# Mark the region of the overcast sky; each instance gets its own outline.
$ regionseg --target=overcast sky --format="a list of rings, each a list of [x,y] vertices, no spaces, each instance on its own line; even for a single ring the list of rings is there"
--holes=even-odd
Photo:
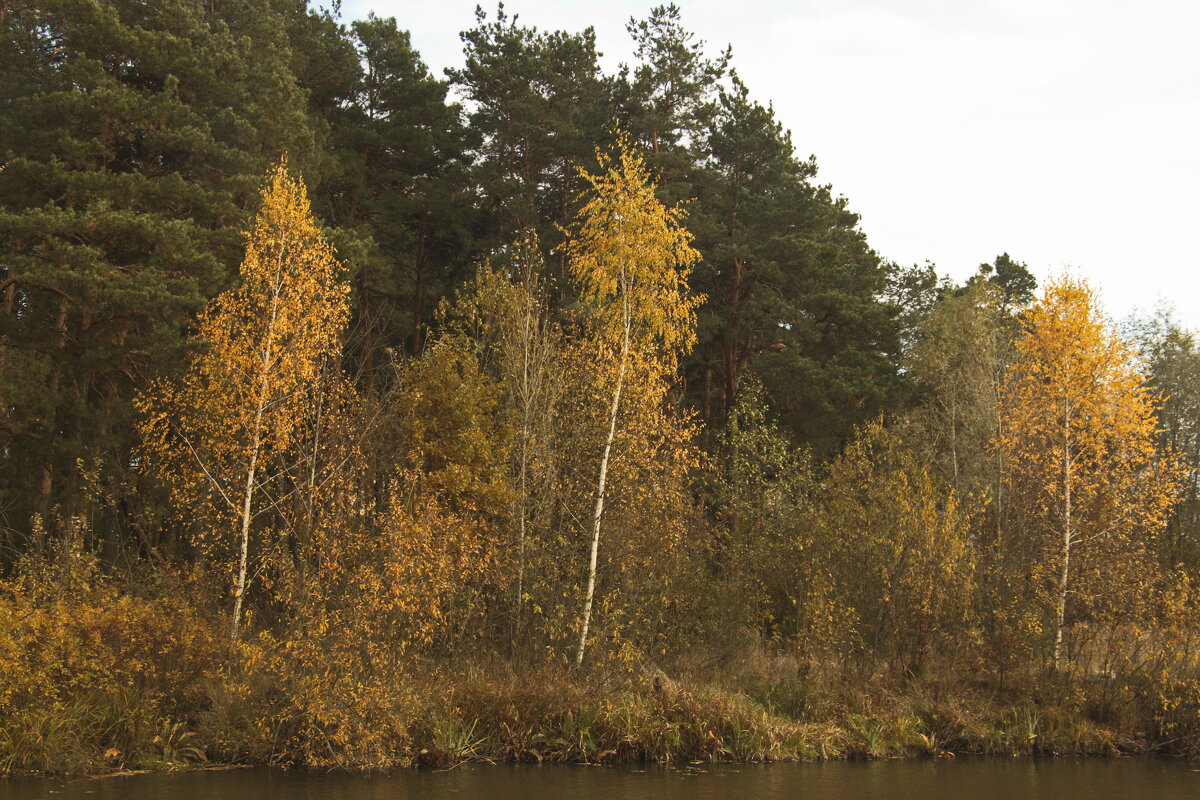
[[[971,0],[776,0],[678,0],[685,26],[708,43],[710,53],[732,44],[733,64],[758,101],[773,103],[801,156],[816,155],[821,179],[849,198],[873,247],[885,258],[908,264],[928,261],[960,280],[1004,250],[1028,264],[1040,280],[1067,267],[1099,288],[1109,313],[1118,319],[1167,299],[1187,325],[1200,328],[1200,255],[1193,234],[1200,216],[1200,5],[1182,0],[1083,1]],[[394,15],[436,75],[462,61],[459,31],[473,27],[475,2],[468,0],[343,0],[343,19]],[[606,70],[633,59],[631,41],[623,26],[632,15],[644,19],[654,2],[547,0],[510,0],[505,11],[540,29],[595,30]]]

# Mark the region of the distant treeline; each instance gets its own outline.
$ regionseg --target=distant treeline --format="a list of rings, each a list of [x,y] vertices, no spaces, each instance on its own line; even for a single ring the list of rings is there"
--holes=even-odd
[[[0,7],[0,771],[228,759],[366,766],[455,757],[771,757],[941,749],[1104,752],[1150,746],[1200,753],[1196,462],[1200,444],[1200,348],[1166,313],[1116,332],[1084,279],[1061,275],[1040,292],[1026,266],[1002,253],[961,285],[885,261],[869,247],[857,219],[736,75],[730,52],[706,52],[669,5],[629,22],[635,62],[610,75],[600,70],[593,32],[536,31],[499,8],[463,34],[464,66],[433,77],[393,18],[342,23],[293,0],[62,0]],[[545,704],[586,702],[579,682],[593,681],[597,737],[585,742],[575,710]],[[737,698],[676,695],[673,680],[709,683]],[[640,721],[599,699],[618,685]],[[548,682],[544,698],[521,682],[531,673]],[[679,740],[646,738],[668,719]],[[479,681],[511,674],[516,689]],[[436,684],[443,706],[421,699]]]

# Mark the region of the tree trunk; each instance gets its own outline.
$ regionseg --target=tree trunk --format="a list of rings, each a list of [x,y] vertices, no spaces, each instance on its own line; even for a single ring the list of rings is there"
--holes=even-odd
[[[1004,497],[1003,493],[1004,485],[1004,465],[1003,448],[997,448],[996,508],[995,514],[996,532],[996,538],[995,547],[997,552],[1003,555],[1003,529]],[[996,440],[1002,440],[1004,430],[1002,422],[998,414]]]
[[[303,541],[299,543],[296,561],[297,574],[296,585],[297,594],[303,604],[307,599],[308,571],[309,561],[313,556],[313,542],[316,525],[315,513],[320,449],[322,445],[321,434],[323,430],[326,392],[329,380],[328,372],[330,366],[327,362],[322,369],[323,375],[317,394],[315,416],[313,423],[311,448],[309,458],[305,503],[305,525],[303,531]]]
[[[518,570],[516,586],[515,619],[513,642],[514,647],[520,625],[523,609],[528,491],[527,482],[530,443],[531,437],[533,397],[530,382],[530,342],[531,336],[528,308],[522,333],[522,382],[521,386],[522,422],[518,476],[517,512],[518,518]]]
[[[739,258],[734,258],[729,296],[729,312],[726,318],[722,350],[724,376],[724,414],[727,422],[735,403],[743,363],[741,349],[736,341],[744,272],[744,262]]]
[[[538,339],[540,328],[538,317],[540,311],[531,288],[535,279],[531,269],[527,267],[522,284],[524,309],[521,331],[521,370],[519,382],[519,397],[522,421],[518,470],[517,518],[518,524],[518,570],[516,586],[515,609],[511,647],[514,652],[520,634],[524,608],[524,599],[528,505],[528,477],[533,434],[535,404],[539,394],[541,378],[540,374],[543,342]]]
[[[1064,533],[1062,559],[1059,580],[1056,615],[1056,623],[1053,656],[1053,663],[1055,672],[1061,671],[1062,647],[1066,602],[1068,587],[1068,579],[1071,545],[1070,534],[1069,530]]]
[[[261,403],[257,412],[250,460],[244,492],[241,518],[239,567],[235,587],[235,594],[231,630],[231,641],[238,641],[241,614],[246,586],[248,559],[249,533],[252,516],[252,504],[258,455],[260,445],[262,409]]]
[[[53,489],[53,473],[49,462],[43,462],[41,470],[39,487],[38,518],[38,524],[33,526],[33,550],[36,557],[40,560],[45,556],[46,543],[46,534],[52,524],[50,512],[51,508],[51,496]]]
[[[959,478],[959,467],[957,433],[957,417],[956,398],[952,392],[950,401],[951,407],[951,432],[950,436],[951,442],[951,450],[953,481],[953,486],[956,493],[960,493]]]
[[[1066,426],[1067,432],[1064,450],[1064,523],[1060,572],[1058,584],[1053,662],[1054,671],[1059,672],[1061,667],[1063,634],[1064,628],[1066,603],[1069,583],[1069,569],[1072,543],[1072,469],[1070,445],[1070,406],[1068,402],[1066,409]]]
[[[522,436],[521,452],[519,466],[518,487],[518,569],[515,604],[517,618],[519,622],[523,607],[523,596],[525,565],[527,497],[528,433],[528,420],[526,420]]]
[[[702,408],[702,412],[703,418],[706,423],[711,423],[711,405],[712,383],[712,366],[705,366],[704,375],[704,384]]]
[[[279,316],[278,306],[282,280],[282,260],[277,264],[276,283],[273,289],[272,305],[265,340],[265,349],[262,355],[262,371],[256,407],[249,462],[241,512],[239,566],[235,586],[235,594],[231,628],[231,640],[236,642],[239,636],[240,620],[247,580],[249,539],[256,472],[262,441],[262,423],[267,404],[267,396],[272,364],[275,324]]]
[[[580,636],[575,661],[576,668],[582,665],[593,606],[602,518],[604,509],[607,472],[612,445],[615,437],[616,423],[628,358],[631,320],[630,320],[628,299],[624,299],[625,314],[621,356],[616,383],[610,408],[608,433],[606,438],[600,465],[598,480],[597,498],[593,514],[593,532],[590,553],[588,577]]]
[[[3,313],[9,314],[13,313],[15,306],[15,299],[17,286],[15,279],[10,279],[5,282],[3,289],[3,303],[2,307]]]
[[[426,220],[423,219],[418,240],[418,252],[416,260],[416,278],[413,302],[413,328],[411,336],[411,351],[413,355],[420,355],[424,341],[422,329],[425,287],[426,259]]]

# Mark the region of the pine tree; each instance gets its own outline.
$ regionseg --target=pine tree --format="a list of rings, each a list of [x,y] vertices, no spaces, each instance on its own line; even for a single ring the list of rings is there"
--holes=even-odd
[[[686,371],[690,395],[709,421],[726,422],[744,372],[753,370],[763,382],[770,403],[797,442],[810,445],[823,455],[832,453],[851,436],[852,429],[887,407],[899,393],[897,323],[892,309],[881,299],[888,282],[888,271],[868,245],[844,199],[833,200],[827,187],[814,186],[816,163],[796,159],[790,136],[775,118],[773,110],[750,100],[748,88],[735,78],[731,89],[721,92],[715,124],[702,143],[705,159],[695,178],[698,200],[692,219],[702,257],[694,282],[709,298],[700,310],[699,343]]]
[[[387,373],[379,368],[385,351],[420,353],[438,300],[460,283],[477,255],[476,242],[480,222],[469,171],[472,134],[463,124],[459,107],[447,99],[448,82],[434,78],[394,19],[371,17],[353,23],[347,41],[356,47],[362,65],[353,85],[352,98],[333,117],[331,136],[342,172],[324,188],[332,222],[353,231],[365,243],[354,280],[354,335],[350,355],[368,386]]]
[[[482,210],[489,222],[489,249],[498,252],[529,229],[537,234],[560,296],[566,296],[566,269],[561,227],[567,225],[577,211],[577,199],[584,185],[577,168],[591,165],[593,150],[610,138],[605,129],[614,120],[610,83],[600,72],[594,32],[590,27],[577,34],[560,31],[545,32],[519,24],[517,16],[507,16],[501,3],[492,22],[481,8],[476,11],[477,26],[463,33],[465,66],[450,75],[472,104],[469,125],[480,134],[474,178],[482,194]]]
[[[729,68],[731,49],[727,49],[714,59],[705,56],[705,44],[683,27],[680,9],[672,3],[654,7],[645,20],[630,19],[625,27],[635,43],[635,57],[638,62],[623,93],[627,96],[627,125],[643,140],[649,151],[652,165],[661,170],[667,179],[683,177],[693,162],[688,150],[699,143],[711,127],[715,114],[714,91]]]
[[[290,71],[283,16],[266,0],[213,4],[182,0],[148,3],[131,0],[52,0],[8,7],[0,16],[0,188],[0,362],[21,365],[6,402],[0,433],[0,481],[14,526],[24,527],[36,512],[49,529],[77,536],[85,514],[130,515],[124,504],[92,509],[77,465],[100,476],[102,494],[119,494],[133,507],[146,501],[121,488],[130,479],[131,401],[137,389],[181,360],[187,322],[206,300],[228,286],[239,257],[238,231],[253,204],[259,176],[283,148],[305,163],[314,147],[303,98]]]

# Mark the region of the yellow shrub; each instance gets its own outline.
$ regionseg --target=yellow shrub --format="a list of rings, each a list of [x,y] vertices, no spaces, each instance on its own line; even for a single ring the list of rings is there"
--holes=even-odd
[[[27,565],[15,578],[0,582],[0,774],[13,771],[75,771],[101,760],[107,750],[110,760],[136,759],[141,751],[151,749],[165,722],[193,717],[206,701],[204,684],[222,662],[225,644],[211,622],[185,599],[186,582],[173,581],[149,599],[121,592],[114,584],[99,577],[91,564],[77,558],[65,566]]]

